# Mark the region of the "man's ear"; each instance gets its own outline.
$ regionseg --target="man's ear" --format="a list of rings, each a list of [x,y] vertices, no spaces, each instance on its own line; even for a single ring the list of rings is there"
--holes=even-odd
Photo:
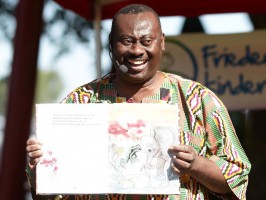
[[[109,50],[109,55],[112,61],[113,57],[112,46],[112,42],[111,33],[110,33],[108,38],[109,40],[109,46],[108,44]]]
[[[161,45],[163,52],[165,49],[165,37],[164,33],[162,33],[161,38]]]
[[[111,53],[112,49],[112,36],[111,35],[112,33],[110,31],[109,35],[108,40],[109,38],[109,50]]]

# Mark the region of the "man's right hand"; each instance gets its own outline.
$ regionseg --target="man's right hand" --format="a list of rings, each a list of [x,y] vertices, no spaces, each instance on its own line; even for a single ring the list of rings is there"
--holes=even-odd
[[[27,144],[26,148],[27,154],[29,158],[29,164],[33,167],[37,165],[43,155],[42,147],[41,149],[42,144],[39,140],[35,139],[29,139],[28,141],[27,139]]]

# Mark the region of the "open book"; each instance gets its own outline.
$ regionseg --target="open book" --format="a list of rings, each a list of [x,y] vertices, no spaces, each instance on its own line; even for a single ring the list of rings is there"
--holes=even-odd
[[[37,166],[36,177],[36,188],[38,194],[101,194],[112,193],[135,194],[179,194],[180,186],[179,177],[175,175],[170,166],[171,162],[171,158],[168,153],[168,148],[174,144],[179,144],[179,128],[178,126],[179,114],[177,105],[161,104],[114,104],[101,103],[97,104],[36,104],[36,133],[37,137],[43,144],[42,148],[44,155]]]

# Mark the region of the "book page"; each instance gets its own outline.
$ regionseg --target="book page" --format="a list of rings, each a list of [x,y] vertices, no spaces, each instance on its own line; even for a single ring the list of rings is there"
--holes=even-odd
[[[174,144],[179,144],[178,109],[177,105],[159,104],[84,104],[80,105],[76,104],[44,104],[42,105],[37,105],[37,136],[43,143],[43,149],[45,153],[41,161],[37,166],[37,192],[44,194],[83,194],[112,193],[135,194],[179,194],[180,183],[179,177],[174,174],[170,167],[171,159],[167,152],[169,147]]]
[[[107,110],[104,104],[87,105],[63,104],[42,104],[36,106],[36,131],[37,137],[43,144],[43,148],[44,156],[37,166],[37,193],[44,194],[62,194],[71,193],[75,194],[94,193],[100,193],[107,190],[108,185],[106,179],[108,172],[108,136],[106,131],[107,127]]]
[[[120,104],[113,104],[110,112],[109,113],[109,161],[111,176],[111,180],[109,184],[109,190],[113,193],[140,194],[175,194],[179,193],[179,179],[172,171],[170,167],[171,159],[168,153],[168,148],[174,144],[179,144],[178,115],[178,107],[173,105],[161,104],[133,104],[121,106]]]

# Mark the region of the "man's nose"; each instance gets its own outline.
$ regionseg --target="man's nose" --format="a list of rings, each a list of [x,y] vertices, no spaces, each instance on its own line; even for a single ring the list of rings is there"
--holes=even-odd
[[[143,54],[144,53],[144,49],[142,44],[138,41],[134,43],[133,42],[132,48],[132,52],[133,54],[138,56]]]

